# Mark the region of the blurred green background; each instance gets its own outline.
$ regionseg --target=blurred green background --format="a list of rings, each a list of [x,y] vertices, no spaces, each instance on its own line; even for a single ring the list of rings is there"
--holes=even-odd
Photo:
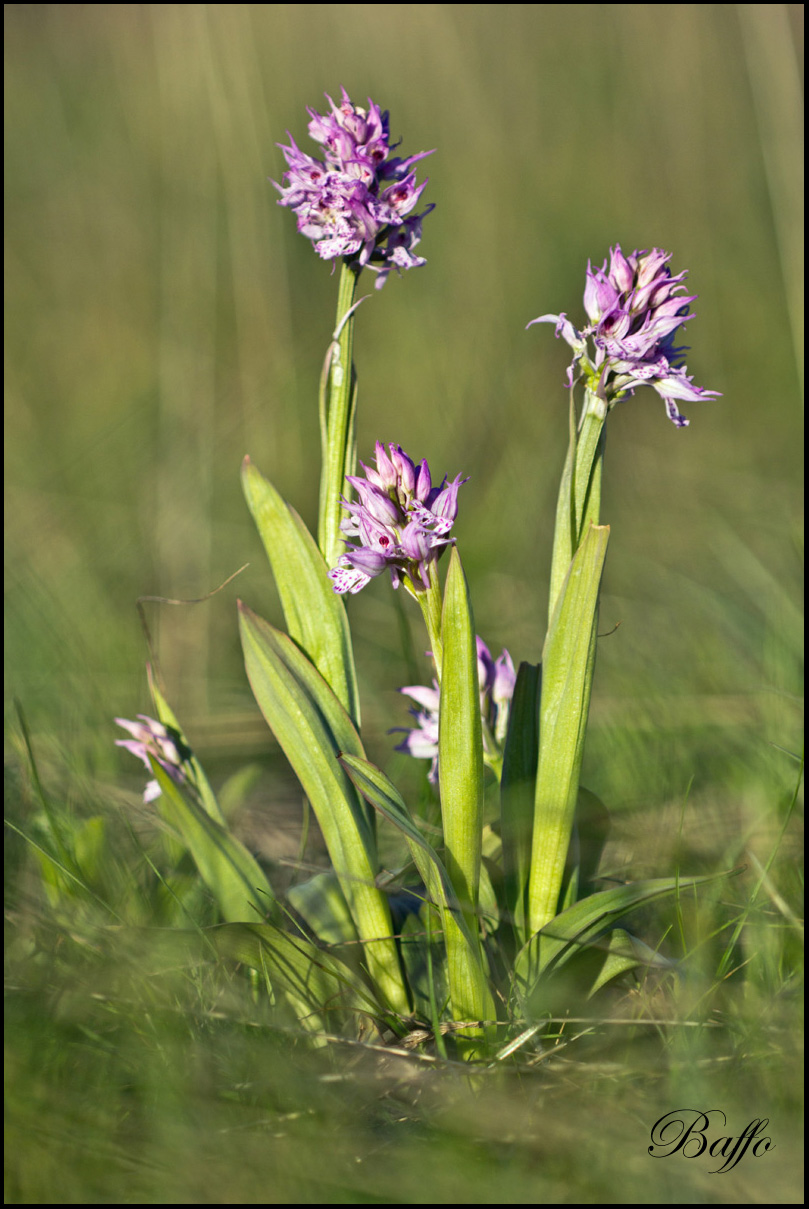
[[[286,131],[306,145],[306,105],[322,109],[343,84],[358,104],[369,94],[388,109],[404,154],[434,147],[425,199],[436,203],[420,246],[429,266],[392,281],[360,310],[357,343],[360,457],[369,457],[375,438],[397,441],[440,473],[468,473],[457,531],[473,589],[479,633],[518,658],[537,659],[542,645],[553,506],[566,437],[565,347],[547,327],[523,329],[539,313],[564,310],[580,318],[584,271],[618,241],[624,248],[665,246],[699,298],[687,334],[694,381],[723,393],[717,403],[687,407],[691,429],[676,432],[651,390],[620,407],[611,418],[603,518],[614,526],[601,628],[622,627],[602,649],[596,703],[660,693],[704,714],[755,710],[762,685],[757,657],[799,575],[795,546],[799,510],[801,201],[798,176],[801,6],[399,5],[6,5],[7,561],[7,685],[23,702],[34,729],[62,735],[71,749],[110,748],[110,716],[145,706],[144,647],[134,606],[141,593],[200,598],[248,560],[252,566],[223,594],[196,608],[149,607],[169,693],[197,745],[240,754],[265,742],[240,664],[232,604],[236,595],[277,617],[266,565],[239,491],[238,468],[246,452],[311,522],[317,493],[316,384],[332,324],[337,283],[276,200]],[[381,580],[352,604],[360,670],[368,694],[404,682],[389,590]],[[402,719],[400,700],[386,696],[377,730]]]
[[[235,596],[277,622],[281,613],[237,478],[246,453],[313,525],[318,485],[317,380],[333,324],[337,281],[276,201],[287,131],[308,151],[306,111],[345,87],[356,104],[370,96],[388,110],[403,155],[436,148],[419,172],[436,207],[424,225],[425,268],[390,280],[360,308],[357,326],[360,456],[368,460],[375,440],[396,441],[440,475],[468,474],[455,529],[471,585],[478,630],[494,651],[537,661],[543,643],[554,502],[567,439],[566,348],[549,327],[524,328],[539,313],[565,311],[579,323],[586,262],[601,263],[611,247],[668,249],[698,300],[687,328],[689,373],[723,398],[684,407],[692,426],[677,432],[651,390],[619,406],[610,417],[602,518],[613,526],[603,597],[600,646],[584,778],[615,815],[614,868],[667,875],[681,856],[694,873],[769,854],[797,774],[802,692],[802,5],[6,5],[6,702],[21,701],[45,772],[72,803],[142,789],[135,762],[115,748],[113,716],[147,710],[145,646],[134,603],[141,594],[200,598],[247,561],[250,568],[218,596],[193,608],[146,605],[170,699],[198,753],[212,772],[258,757],[277,769],[277,750],[253,702],[239,658]],[[369,753],[405,784],[418,780],[412,761],[392,756],[387,729],[407,720],[396,686],[410,682],[393,595],[382,578],[350,602]],[[794,888],[794,840],[782,849],[781,893]],[[271,824],[274,797],[265,784],[255,806]],[[425,646],[412,608],[414,650]]]

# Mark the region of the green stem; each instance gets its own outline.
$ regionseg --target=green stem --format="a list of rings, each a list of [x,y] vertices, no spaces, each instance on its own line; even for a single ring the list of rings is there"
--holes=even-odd
[[[548,624],[551,624],[571,562],[591,524],[599,525],[602,471],[607,404],[594,392],[586,388],[582,415],[577,429],[571,396],[570,441],[558,497],[552,563]]]
[[[328,567],[335,566],[342,551],[342,540],[339,526],[342,512],[341,497],[350,495],[344,479],[355,469],[355,447],[356,375],[353,364],[354,299],[360,268],[344,260],[341,268],[335,329],[333,339],[327,354],[321,381],[320,408],[322,464],[318,527],[318,543]]]
[[[548,631],[544,648],[532,849],[528,895],[528,934],[545,927],[558,911],[576,805],[595,660],[598,599],[609,530],[599,526],[607,401],[587,386],[580,422],[576,427],[571,395],[570,442],[558,498],[550,588]]]
[[[429,563],[430,585],[428,589],[417,589],[406,581],[406,588],[419,604],[427,630],[438,682],[440,687],[441,682],[443,659],[442,620],[443,603],[438,575],[437,562]]]

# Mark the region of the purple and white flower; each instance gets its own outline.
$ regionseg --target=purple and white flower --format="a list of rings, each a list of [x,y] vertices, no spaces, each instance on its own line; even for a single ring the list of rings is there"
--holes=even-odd
[[[484,751],[486,756],[497,757],[505,740],[511,702],[516,681],[516,672],[509,652],[505,648],[497,659],[493,659],[487,646],[480,637],[476,637],[481,716],[484,727]],[[417,758],[431,759],[431,765],[428,778],[433,784],[438,782],[438,751],[440,692],[438,682],[434,680],[432,688],[420,685],[404,687],[398,690],[416,703],[409,711],[416,725],[412,728],[393,728],[406,734],[396,749]],[[497,750],[491,751],[492,741]]]
[[[451,541],[450,532],[457,514],[457,493],[464,480],[459,476],[449,484],[445,477],[440,487],[433,487],[428,463],[424,459],[418,467],[398,445],[390,444],[387,453],[381,441],[375,445],[376,469],[362,465],[366,477],[348,476],[347,481],[356,489],[358,502],[342,501],[349,515],[341,523],[341,529],[347,538],[359,538],[358,546],[346,541],[346,551],[329,574],[337,593],[358,593],[372,578],[389,569],[394,587],[406,580],[416,593],[430,587],[430,568]]]
[[[511,700],[513,695],[516,681],[516,673],[512,659],[508,651],[504,649],[498,659],[493,659],[485,643],[477,636],[477,654],[481,707],[481,715],[498,745],[502,746],[505,739]]]
[[[389,142],[389,115],[368,99],[368,110],[354,106],[344,88],[339,106],[327,95],[332,112],[324,116],[309,108],[311,138],[323,147],[324,160],[315,159],[299,149],[290,135],[290,146],[280,145],[288,165],[283,184],[272,182],[282,195],[279,204],[291,208],[296,213],[298,230],[311,241],[321,258],[356,257],[359,264],[378,273],[377,288],[383,285],[392,267],[398,270],[422,266],[426,261],[413,253],[420,240],[422,218],[435,207],[431,204],[418,214],[413,214],[428,180],[417,185],[413,165],[433,152],[422,152],[404,159],[390,154],[398,145]]]
[[[684,358],[687,347],[674,347],[676,331],[694,315],[688,309],[697,296],[685,296],[685,271],[674,277],[667,264],[672,255],[661,250],[635,251],[627,258],[618,245],[610,250],[610,262],[595,270],[589,262],[583,302],[590,324],[578,331],[565,314],[540,316],[531,323],[555,322],[557,337],[561,336],[573,349],[575,355],[566,375],[569,387],[578,374],[584,377],[587,387],[610,407],[633,394],[637,385],[651,385],[663,399],[669,417],[678,428],[690,423],[678,410],[677,401],[697,402],[718,397],[720,393],[697,387],[685,371]]]
[[[148,756],[151,756],[178,785],[184,785],[188,780],[189,769],[188,765],[192,752],[183,742],[177,731],[145,715],[138,715],[139,721],[132,721],[116,717],[115,722],[130,733],[133,738],[126,740],[116,740],[116,745],[125,748],[141,760],[150,773],[151,767]],[[144,793],[144,802],[148,803],[160,796],[161,791],[157,780],[152,779],[147,783]]]
[[[417,704],[408,711],[416,724],[413,728],[395,727],[391,733],[402,731],[406,736],[395,749],[416,758],[432,760],[428,776],[429,781],[435,784],[438,780],[438,756],[440,691],[438,682],[434,680],[432,688],[420,685],[404,687],[399,690],[402,694],[411,698]]]

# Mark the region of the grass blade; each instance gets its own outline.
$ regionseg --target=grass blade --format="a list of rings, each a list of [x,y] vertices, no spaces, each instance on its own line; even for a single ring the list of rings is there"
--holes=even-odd
[[[274,990],[284,994],[300,1022],[310,1031],[324,1031],[328,1018],[328,1028],[339,1030],[341,1021],[350,1013],[384,1018],[384,1009],[360,977],[338,958],[301,936],[294,936],[271,924],[228,924],[204,930],[206,938],[211,940],[220,958],[238,961],[268,975]]]

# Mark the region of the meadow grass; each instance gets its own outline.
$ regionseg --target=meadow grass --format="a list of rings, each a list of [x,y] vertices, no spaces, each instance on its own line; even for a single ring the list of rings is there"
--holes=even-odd
[[[802,207],[796,196],[799,6],[395,6],[11,6],[6,6],[7,108],[7,773],[7,1068],[7,1200],[13,1203],[792,1203],[799,1200],[800,1148],[802,553],[800,544],[802,319],[799,311]],[[419,248],[429,265],[387,285],[358,316],[359,448],[396,440],[443,473],[471,475],[458,527],[480,632],[521,659],[538,660],[544,631],[555,493],[566,441],[565,349],[527,320],[579,300],[587,258],[600,263],[610,245],[672,248],[700,301],[689,371],[724,397],[689,409],[689,431],[674,432],[656,395],[640,393],[611,415],[602,514],[613,528],[583,782],[609,805],[613,826],[600,871],[607,879],[744,870],[701,894],[639,913],[633,930],[681,965],[678,974],[625,982],[594,1010],[571,990],[559,1007],[558,1041],[530,1039],[507,1060],[475,1073],[438,1060],[429,1038],[408,1056],[344,1040],[315,1051],[245,975],[204,955],[190,963],[159,947],[149,926],[172,917],[177,896],[198,926],[216,917],[199,885],[157,883],[148,862],[155,831],[138,776],[113,747],[112,716],[147,708],[137,596],[201,597],[248,561],[238,582],[202,606],[147,608],[170,698],[217,787],[247,763],[237,830],[282,886],[325,861],[315,828],[301,854],[301,793],[249,694],[235,630],[236,594],[275,620],[281,612],[237,483],[246,451],[313,526],[316,515],[317,375],[332,323],[335,282],[275,203],[285,131],[301,136],[304,108],[341,87],[379,99],[411,151],[435,147],[426,199],[438,203]],[[391,594],[375,584],[350,603],[368,751],[413,801],[425,791],[422,766],[392,752],[387,728],[407,721],[396,686],[426,679],[422,636]],[[687,1105],[724,1110],[731,1133],[764,1116],[777,1149],[719,1176],[708,1159],[649,1158],[649,1130],[663,1113]],[[37,849],[79,837],[92,878],[44,888]],[[382,833],[383,852],[393,864],[400,847]]]

